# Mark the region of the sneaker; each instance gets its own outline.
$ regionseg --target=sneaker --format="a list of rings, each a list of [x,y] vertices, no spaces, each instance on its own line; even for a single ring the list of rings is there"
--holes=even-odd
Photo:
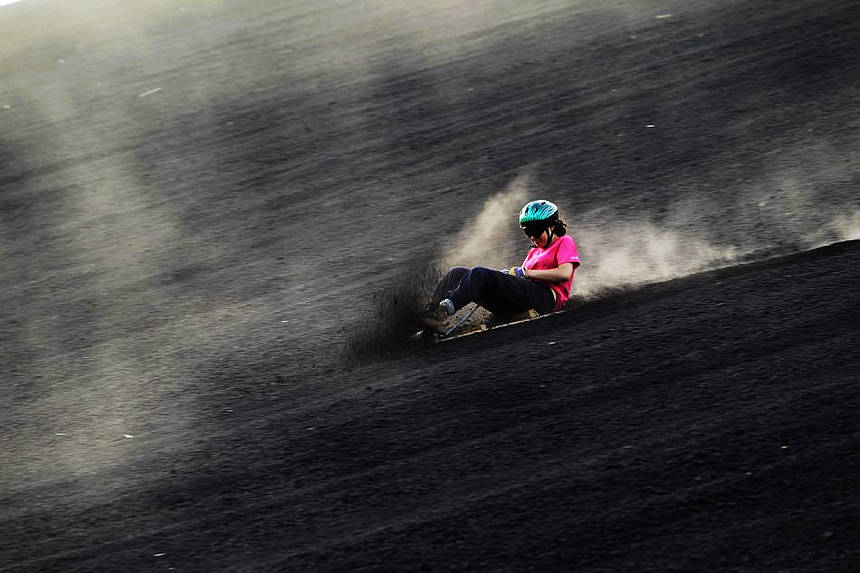
[[[446,298],[440,302],[436,311],[437,318],[443,321],[449,317],[455,314],[456,310],[451,300]]]

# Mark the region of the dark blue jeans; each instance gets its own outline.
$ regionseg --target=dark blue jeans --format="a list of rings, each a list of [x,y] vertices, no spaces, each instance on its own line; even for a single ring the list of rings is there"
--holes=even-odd
[[[553,309],[555,302],[551,288],[545,284],[503,273],[498,270],[481,267],[468,268],[462,267],[454,267],[448,271],[434,292],[433,304],[437,304],[445,298],[449,298],[458,310],[471,302],[476,302],[497,316],[508,316],[534,308],[541,315],[550,313]]]

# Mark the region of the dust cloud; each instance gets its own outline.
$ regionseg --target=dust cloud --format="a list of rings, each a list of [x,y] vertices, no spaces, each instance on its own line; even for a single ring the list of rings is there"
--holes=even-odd
[[[625,221],[601,211],[599,220],[592,214],[585,214],[569,229],[577,241],[584,265],[576,272],[574,288],[575,297],[592,298],[615,289],[668,280],[716,268],[768,258],[823,246],[840,241],[860,239],[860,211],[844,214],[805,210],[795,203],[796,210],[787,209],[785,213],[773,206],[766,212],[751,211],[748,218],[735,223],[735,241],[726,242],[714,238],[715,233],[700,221],[689,219],[673,219],[659,225],[647,220]],[[808,203],[810,199],[797,196],[794,201]]]
[[[519,175],[509,184],[505,190],[493,196],[486,201],[477,217],[473,220],[466,220],[462,229],[453,244],[443,259],[446,266],[484,266],[494,268],[505,268],[517,263],[524,256],[524,252],[514,255],[513,251],[523,243],[515,240],[521,237],[516,220],[517,214],[525,203],[529,200],[528,175]],[[512,261],[511,256],[519,257]]]
[[[584,263],[575,276],[575,294],[584,297],[592,297],[607,289],[677,278],[734,259],[739,252],[734,247],[719,247],[680,229],[662,227],[647,221],[624,221],[603,209],[569,218],[563,202],[550,196],[559,205],[561,218],[567,222],[569,231],[578,244]],[[445,266],[487,266],[493,268],[503,268],[520,262],[530,246],[524,240],[516,222],[516,214],[528,200],[533,199],[529,175],[521,174],[511,181],[507,188],[486,201],[477,217],[467,223],[443,258]]]
[[[837,217],[833,222],[833,228],[838,233],[840,240],[844,241],[851,240],[860,240],[860,210],[858,210],[853,212],[853,214]]]
[[[608,205],[577,215],[568,226],[578,243],[584,264],[576,274],[574,293],[583,297],[599,296],[601,291],[676,278],[715,268],[783,255],[824,246],[835,242],[860,238],[860,211],[854,198],[848,197],[842,189],[850,189],[853,182],[860,181],[860,158],[854,145],[839,145],[823,139],[811,139],[764,155],[757,174],[738,186],[722,189],[703,179],[697,183],[698,188],[676,189],[677,198],[662,215],[646,212],[638,219],[632,219]]]
[[[649,222],[644,221],[616,224],[600,224],[588,223],[577,225],[572,232],[578,243],[584,266],[576,272],[574,290],[576,295],[588,298],[608,289],[660,281],[687,275],[733,259],[737,254],[736,248],[728,247],[721,248],[676,230],[661,228]]]

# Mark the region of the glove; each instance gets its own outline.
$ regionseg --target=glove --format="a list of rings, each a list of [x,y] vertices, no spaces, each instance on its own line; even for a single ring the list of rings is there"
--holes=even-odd
[[[523,267],[516,266],[508,269],[503,270],[503,273],[513,275],[520,278],[527,278],[525,270]]]

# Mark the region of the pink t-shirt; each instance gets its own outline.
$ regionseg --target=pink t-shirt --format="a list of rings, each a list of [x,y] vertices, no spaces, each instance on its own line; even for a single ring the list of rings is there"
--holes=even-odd
[[[565,263],[572,263],[575,270],[580,264],[576,242],[568,235],[564,235],[558,239],[547,248],[543,249],[535,247],[528,252],[522,264],[525,269],[544,270],[554,269]],[[565,305],[569,298],[573,280],[573,272],[571,278],[565,282],[557,283],[552,283],[545,281],[537,281],[548,285],[556,294],[556,304],[553,312],[561,310]]]

